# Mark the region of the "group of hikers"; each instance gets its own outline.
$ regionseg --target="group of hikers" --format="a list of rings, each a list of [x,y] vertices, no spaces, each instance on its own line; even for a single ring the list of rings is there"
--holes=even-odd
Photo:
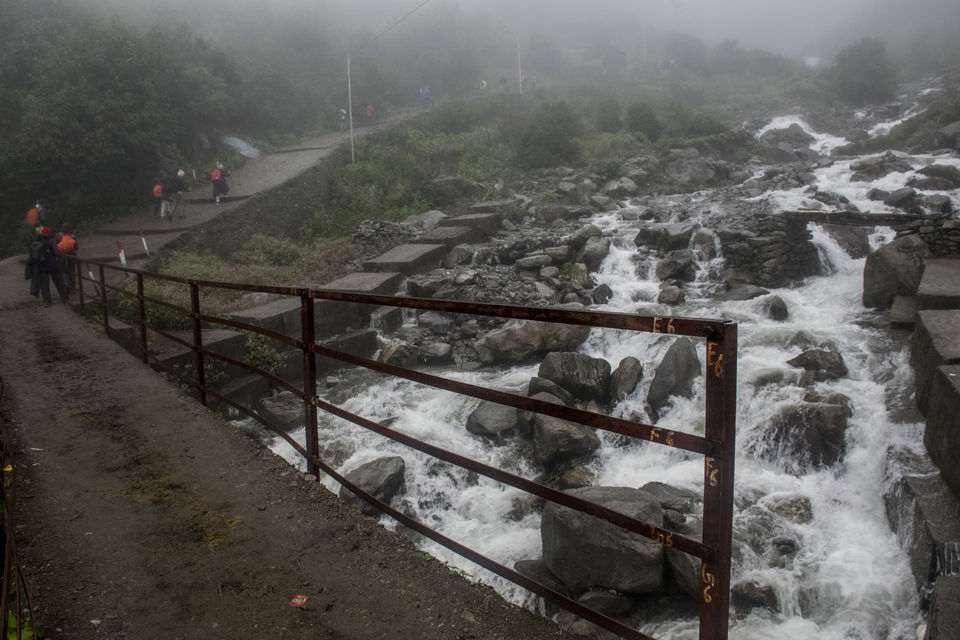
[[[42,201],[37,201],[35,206],[28,211],[26,223],[33,228],[37,235],[31,243],[25,269],[25,279],[30,281],[30,295],[41,298],[46,306],[50,306],[52,301],[50,283],[52,281],[63,303],[69,303],[69,294],[76,286],[78,242],[69,223],[61,224],[58,232],[55,236],[46,221],[46,209]]]
[[[35,235],[31,243],[25,269],[25,279],[30,281],[30,295],[41,298],[47,307],[52,304],[51,280],[60,298],[65,304],[69,302],[69,295],[77,286],[77,270],[78,242],[69,223],[60,224],[58,233],[54,234],[48,225],[46,205],[42,200],[37,200],[35,205],[27,212],[26,223]],[[175,175],[158,180],[153,188],[154,206],[154,217],[171,220],[177,212],[181,218],[186,218],[185,173],[181,168]],[[218,205],[230,189],[226,179],[228,173],[219,162],[211,175],[214,202]]]

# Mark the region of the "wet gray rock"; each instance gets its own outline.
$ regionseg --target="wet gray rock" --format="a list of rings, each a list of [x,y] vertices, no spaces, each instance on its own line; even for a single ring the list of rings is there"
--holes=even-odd
[[[952,186],[952,188],[960,188],[960,169],[951,165],[934,164],[918,169],[917,172],[918,173],[931,178],[936,178],[948,181]]]
[[[610,400],[613,402],[618,402],[625,398],[635,390],[641,379],[643,374],[642,365],[638,359],[632,356],[626,356],[619,364],[611,375],[610,384]]]
[[[541,527],[542,549],[543,560],[552,574],[562,581],[572,594],[580,594],[596,586],[624,593],[646,593],[658,591],[663,587],[663,555],[661,545],[602,520],[550,502],[544,512]],[[656,498],[644,490],[624,487],[591,487],[566,492],[653,524],[662,523],[663,511]]]
[[[593,428],[543,414],[534,414],[532,420],[535,457],[547,472],[551,472],[559,465],[591,455],[600,448],[600,441]]]
[[[788,365],[812,372],[817,381],[842,379],[847,376],[848,371],[841,354],[834,350],[812,349],[804,352],[787,362]]]
[[[574,404],[575,400],[571,393],[553,381],[539,377],[534,377],[529,380],[527,395],[530,397],[534,397],[541,393],[545,393],[550,394],[561,400],[564,405],[571,406]]]
[[[576,258],[577,262],[585,264],[591,272],[598,271],[602,262],[609,253],[611,242],[609,238],[603,237],[592,237],[587,240],[582,249]]]
[[[421,362],[421,355],[419,350],[416,345],[402,339],[393,338],[382,347],[378,360],[385,363],[408,368],[414,367]]]
[[[402,457],[396,456],[379,458],[364,464],[346,474],[345,478],[360,489],[382,501],[389,504],[403,486],[405,481],[405,463]],[[372,516],[381,513],[376,509],[368,504],[344,486],[340,491],[340,499],[349,504],[360,504],[362,512]]]
[[[651,245],[666,250],[686,249],[694,232],[699,228],[699,224],[694,222],[668,223],[667,224],[657,223],[648,224],[641,228],[633,240],[637,246]]]
[[[594,304],[602,305],[607,303],[613,296],[613,291],[608,285],[604,283],[593,289],[590,293],[590,298]]]
[[[544,253],[540,253],[523,257],[516,261],[516,266],[521,269],[534,270],[540,269],[542,267],[549,265],[553,262],[552,258]]]
[[[487,333],[473,344],[481,361],[486,364],[501,362],[524,362],[537,355],[555,351],[569,351],[578,347],[587,339],[591,330],[587,327],[523,320],[515,320],[507,323],[504,327]]]
[[[672,251],[656,264],[655,273],[658,279],[662,281],[673,280],[689,281],[693,279],[696,274],[696,264],[692,251],[688,249]]]
[[[538,372],[538,377],[554,382],[580,400],[606,400],[609,394],[611,375],[611,365],[605,359],[595,358],[580,353],[564,352],[552,352],[543,359]]]
[[[657,302],[659,303],[673,306],[683,304],[685,301],[685,292],[681,287],[671,284],[662,286],[657,298]]]
[[[657,367],[655,374],[648,393],[647,402],[656,414],[664,407],[671,396],[689,396],[692,392],[693,382],[701,373],[701,366],[693,341],[685,337],[677,340],[672,344]]]
[[[763,309],[767,316],[773,320],[781,322],[786,321],[789,317],[789,310],[784,300],[778,296],[774,295],[763,302]]]
[[[915,296],[918,289],[923,268],[923,260],[930,255],[930,250],[924,241],[915,234],[898,238],[868,255],[864,266],[862,303],[866,308],[888,309],[896,296]]]
[[[780,606],[776,591],[771,585],[763,584],[754,580],[744,580],[736,583],[731,587],[731,603],[736,611],[743,613],[748,613],[756,607],[761,607],[776,613],[780,612]]]
[[[272,396],[260,400],[259,412],[268,420],[272,422],[285,431],[293,430],[304,425],[304,401],[295,394],[289,391],[281,391]]]
[[[626,177],[622,177],[616,180],[611,181],[604,185],[600,192],[602,195],[619,200],[627,199],[637,194],[639,190],[638,185],[632,180]]]
[[[772,418],[760,441],[755,447],[758,457],[777,463],[786,471],[800,475],[834,465],[843,458],[845,451],[845,434],[848,423],[847,411],[843,406],[823,403],[802,403],[786,407]]]
[[[490,401],[482,401],[480,405],[468,416],[466,424],[467,431],[475,435],[481,436],[499,442],[516,430],[520,427],[516,408]]]

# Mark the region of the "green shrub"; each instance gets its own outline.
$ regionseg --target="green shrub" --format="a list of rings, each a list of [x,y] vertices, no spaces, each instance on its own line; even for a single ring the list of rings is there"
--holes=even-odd
[[[251,332],[246,332],[245,350],[243,359],[244,363],[257,368],[272,375],[278,375],[283,365],[283,361],[272,340],[266,336]]]
[[[298,245],[291,240],[286,238],[268,236],[260,234],[255,234],[243,245],[241,252],[249,259],[255,260],[260,263],[272,266],[288,266],[297,262],[302,258],[302,252]]]
[[[517,164],[526,169],[553,167],[576,162],[580,156],[580,139],[584,132],[584,126],[578,115],[568,102],[544,102],[533,112],[527,115],[521,124],[519,134],[507,137],[512,143]]]

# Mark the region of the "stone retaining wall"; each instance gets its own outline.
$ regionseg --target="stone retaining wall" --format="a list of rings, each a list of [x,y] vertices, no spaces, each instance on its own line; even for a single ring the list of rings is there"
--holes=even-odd
[[[931,254],[938,257],[955,256],[960,256],[960,221],[951,216],[940,215],[923,218],[917,218],[904,225],[893,227],[898,236],[919,235],[929,247]]]
[[[820,260],[816,247],[812,244],[812,234],[807,228],[807,221],[777,216],[764,216],[756,218],[755,231],[742,231],[718,230],[726,262],[729,268],[749,274],[751,283],[767,287],[781,287],[821,273]]]

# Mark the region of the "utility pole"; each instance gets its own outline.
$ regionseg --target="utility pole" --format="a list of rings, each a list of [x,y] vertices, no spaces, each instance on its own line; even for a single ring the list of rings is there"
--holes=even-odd
[[[520,39],[518,34],[517,39],[517,57],[518,77],[518,81],[519,93],[522,97],[523,93],[523,79],[521,62],[520,49]]]
[[[348,108],[349,130],[351,157],[351,164],[355,164],[355,156],[354,137],[353,120],[352,95],[350,61],[350,56],[347,54],[347,74],[348,96]]]

